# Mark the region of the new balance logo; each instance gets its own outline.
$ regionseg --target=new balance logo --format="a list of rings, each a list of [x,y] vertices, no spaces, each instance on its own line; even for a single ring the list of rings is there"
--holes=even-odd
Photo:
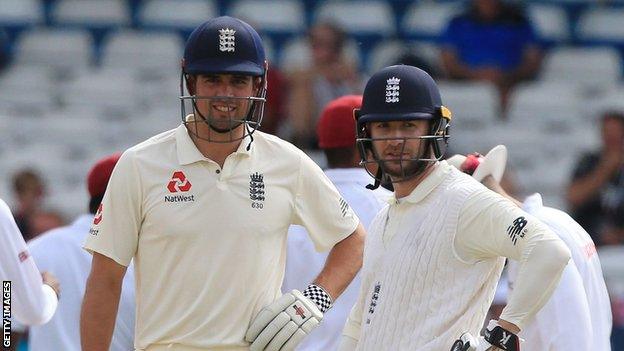
[[[522,216],[517,218],[513,221],[513,222],[507,229],[507,233],[508,235],[511,239],[513,244],[516,245],[518,238],[522,238],[525,236],[526,232],[525,228],[528,222],[527,222],[526,218]]]
[[[167,186],[167,188],[170,193],[182,192],[186,192],[191,189],[192,185],[188,180],[185,175],[182,171],[175,171],[172,177]]]
[[[508,332],[503,331],[502,334],[502,338],[500,340],[500,344],[505,345],[508,343],[512,335],[507,333]]]
[[[223,52],[235,52],[235,30],[227,28],[219,30],[219,50]]]
[[[343,217],[345,217],[349,208],[349,206],[347,202],[342,198],[340,200],[340,206],[341,212]]]
[[[399,88],[400,79],[395,77],[390,77],[392,78],[387,79],[386,92],[386,100],[385,98],[386,103],[395,103],[399,102],[399,100],[400,86]]]

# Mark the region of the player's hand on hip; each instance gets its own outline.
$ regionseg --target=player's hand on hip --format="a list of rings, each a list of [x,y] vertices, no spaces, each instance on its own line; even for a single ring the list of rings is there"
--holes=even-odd
[[[488,325],[483,336],[475,337],[468,333],[462,334],[459,339],[455,341],[450,351],[493,351],[497,350],[516,351],[520,351],[520,343],[521,339],[515,334],[505,329],[498,325],[497,321],[491,320]]]
[[[277,300],[261,310],[252,322],[245,336],[245,340],[251,343],[250,351],[287,351],[294,350],[297,345],[309,334],[311,330],[318,326],[324,315],[317,304],[297,290],[294,290],[283,295]]]

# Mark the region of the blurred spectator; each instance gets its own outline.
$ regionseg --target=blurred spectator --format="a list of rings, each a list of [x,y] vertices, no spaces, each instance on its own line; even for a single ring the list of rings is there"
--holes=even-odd
[[[87,177],[87,182],[90,198],[88,206],[89,212],[79,216],[68,226],[56,229],[43,234],[29,243],[29,250],[39,268],[52,272],[57,276],[63,288],[63,297],[59,301],[57,312],[47,324],[30,328],[29,343],[29,351],[52,350],[80,350],[79,324],[80,320],[80,310],[87,280],[90,271],[92,255],[82,248],[82,244],[89,233],[90,226],[98,210],[114,167],[121,154],[114,154],[98,161],[92,168]],[[135,312],[134,287],[134,271],[132,263],[124,276],[120,304],[110,349],[116,351],[133,350]]]
[[[31,217],[30,223],[31,227],[31,239],[36,237],[45,232],[61,226],[65,225],[66,223],[64,216],[59,212],[52,209],[53,210],[47,209],[44,210],[36,211]]]
[[[267,75],[267,83],[268,87],[267,92],[267,101],[265,105],[265,110],[261,126],[259,129],[264,132],[272,134],[277,134],[285,116],[285,91],[287,91],[285,78],[278,68],[274,66],[270,66]]]
[[[588,153],[582,156],[574,170],[572,182],[568,189],[567,198],[574,217],[593,237],[599,245],[624,243],[624,113],[620,111],[607,111],[602,116],[602,147],[600,151]]]
[[[46,192],[46,187],[42,178],[38,172],[33,169],[24,169],[13,175],[13,186],[14,196],[17,202],[16,208],[14,212],[14,218],[23,236],[25,241],[29,241],[38,235],[44,232],[66,224],[63,217],[58,211],[42,209]]]
[[[17,172],[12,178],[14,197],[17,202],[15,210],[13,211],[15,220],[26,242],[34,236],[33,229],[33,218],[41,209],[46,190],[44,182],[39,173],[32,169],[24,169]]]
[[[449,24],[443,37],[442,62],[448,76],[453,79],[466,79],[490,81],[498,87],[501,98],[501,106],[505,108],[508,94],[512,87],[520,81],[534,77],[537,73],[540,66],[542,55],[535,32],[522,9],[512,4],[508,4],[500,0],[472,0],[467,11],[453,18]]]
[[[360,93],[362,88],[362,81],[356,63],[348,61],[344,53],[346,38],[344,31],[338,25],[328,22],[322,22],[313,26],[307,34],[312,56],[312,65],[308,67],[289,72],[288,77],[290,88],[290,93],[288,105],[288,117],[293,130],[293,142],[298,146],[304,148],[316,148],[314,130],[322,108],[332,100],[344,95]]]

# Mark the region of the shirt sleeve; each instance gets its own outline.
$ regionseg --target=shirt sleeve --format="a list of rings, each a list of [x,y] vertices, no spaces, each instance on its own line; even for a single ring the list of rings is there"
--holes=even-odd
[[[136,252],[140,227],[142,220],[142,190],[140,180],[140,175],[136,166],[132,151],[126,151],[121,157],[114,168],[101,204],[95,216],[94,221],[86,240],[84,247],[87,251],[99,253],[112,259],[123,266],[128,266]]]
[[[501,318],[515,324],[520,328],[546,303],[559,281],[562,272],[570,257],[570,251],[563,242],[545,225],[503,197],[483,187],[472,195],[461,208],[457,234],[455,238],[455,247],[458,258],[468,263],[474,263],[489,258],[500,256],[509,258],[520,262],[514,291],[510,295],[507,305],[501,314]]]
[[[41,275],[27,249],[26,244],[20,232],[6,203],[0,200],[0,261],[1,265],[0,270],[3,282],[3,291],[10,290],[13,302],[12,307],[15,318],[24,324],[31,325],[43,324],[49,321],[54,314],[58,302],[56,294],[52,288],[43,284]]]
[[[326,251],[354,232],[359,223],[359,219],[352,209],[339,193],[335,187],[320,168],[306,154],[301,154],[297,188],[296,188],[294,217],[291,223],[305,226],[318,252]]]

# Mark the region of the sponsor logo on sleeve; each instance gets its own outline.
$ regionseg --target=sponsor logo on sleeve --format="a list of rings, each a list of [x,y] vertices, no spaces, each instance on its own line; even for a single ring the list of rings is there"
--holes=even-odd
[[[343,217],[345,217],[349,209],[349,206],[347,202],[342,198],[341,197],[339,202],[340,206],[340,209]]]
[[[526,218],[522,216],[515,219],[512,223],[507,229],[507,233],[511,240],[514,245],[516,245],[518,238],[523,238],[525,235],[527,230],[525,228],[528,222],[527,222]]]

